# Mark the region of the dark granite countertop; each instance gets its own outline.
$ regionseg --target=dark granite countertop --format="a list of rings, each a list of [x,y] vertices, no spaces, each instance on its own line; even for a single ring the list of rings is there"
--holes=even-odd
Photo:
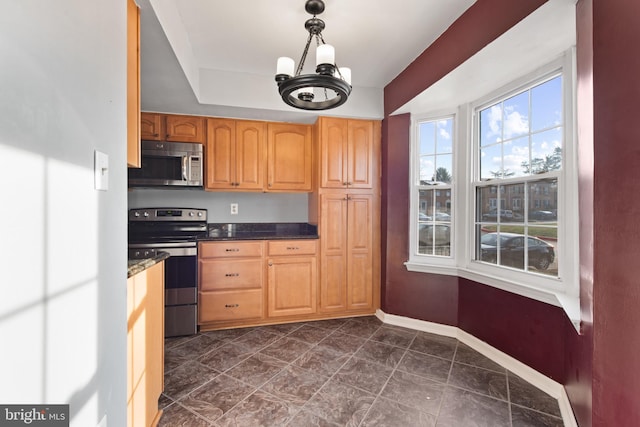
[[[169,258],[169,254],[165,252],[158,252],[156,256],[150,258],[138,259],[128,259],[128,278],[133,276],[151,267],[160,262]]]
[[[255,240],[318,239],[317,226],[306,223],[239,223],[235,224],[221,223],[210,223],[208,226],[208,236],[200,239],[213,241],[222,240]]]

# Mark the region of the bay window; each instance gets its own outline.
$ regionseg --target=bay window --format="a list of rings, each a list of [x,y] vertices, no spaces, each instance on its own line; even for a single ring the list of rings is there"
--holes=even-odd
[[[574,135],[574,56],[571,50],[558,60],[475,101],[458,106],[455,114],[412,116],[411,179],[410,258],[406,264],[408,270],[454,275],[564,307],[571,318],[575,318],[578,290],[577,180]]]

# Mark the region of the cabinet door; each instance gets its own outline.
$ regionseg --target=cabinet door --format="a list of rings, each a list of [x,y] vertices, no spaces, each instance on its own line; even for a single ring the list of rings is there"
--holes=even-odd
[[[160,141],[164,139],[165,132],[164,127],[164,115],[157,113],[148,113],[142,112],[140,120],[140,136],[141,140],[147,140]]]
[[[266,145],[266,126],[264,122],[242,121],[236,121],[236,143],[235,156],[236,184],[235,188],[239,189],[256,190],[263,190],[265,177]]]
[[[369,309],[373,307],[373,195],[349,194],[348,199],[347,251],[348,255],[347,275],[348,279],[347,298],[347,310]]]
[[[268,317],[274,317],[299,315],[315,313],[317,305],[316,293],[317,285],[317,262],[316,257],[285,256],[269,258],[267,263],[268,267]]]
[[[205,187],[208,189],[220,189],[229,190],[235,188],[235,149],[236,129],[234,120],[224,119],[207,119],[207,136],[205,166],[206,166],[206,183]]]
[[[322,312],[342,311],[346,310],[347,292],[347,265],[348,261],[347,232],[348,227],[347,218],[347,195],[339,194],[325,194],[321,196],[320,240],[321,244],[320,295],[320,308]]]
[[[374,127],[372,121],[353,120],[349,120],[348,125],[348,158],[347,177],[348,187],[354,189],[372,189],[374,177],[374,163],[376,156],[374,156]]]
[[[268,124],[268,180],[267,191],[311,191],[312,175],[312,146],[311,127],[307,125],[287,124]]]
[[[321,136],[320,147],[320,167],[321,173],[320,182],[320,186],[324,188],[346,188],[348,180],[348,140],[349,134],[348,121],[343,119],[322,117],[320,124],[321,128],[320,132]]]
[[[203,117],[171,115],[166,115],[166,140],[169,141],[203,143],[205,142],[205,118]]]
[[[140,10],[133,0],[127,0],[127,162],[128,166],[137,168],[141,166],[141,159],[140,142],[141,138],[140,131],[141,120],[140,113],[140,57],[139,53],[140,41]]]

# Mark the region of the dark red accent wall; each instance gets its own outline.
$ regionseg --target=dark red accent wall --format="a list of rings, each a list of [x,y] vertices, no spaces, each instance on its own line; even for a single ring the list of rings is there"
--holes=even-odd
[[[640,47],[640,3],[636,0],[593,1],[593,76],[594,154],[594,217],[593,344],[593,424],[597,426],[640,426],[640,184]]]
[[[563,310],[557,307],[461,278],[459,292],[459,327],[465,331],[508,354],[529,366],[534,367],[562,384],[565,380],[564,365],[564,325],[567,320]]]
[[[391,82],[384,88],[384,106],[385,116],[389,115],[475,54],[547,1],[547,0],[479,0],[462,15],[430,46]]]
[[[450,325],[457,325],[457,307],[458,303],[457,278],[411,272],[408,272],[403,263],[408,260],[409,206],[409,164],[410,118],[409,114],[385,118],[383,129],[387,135],[383,139],[383,186],[382,206],[383,212],[381,218],[385,232],[383,236],[383,268],[382,305],[384,312]]]

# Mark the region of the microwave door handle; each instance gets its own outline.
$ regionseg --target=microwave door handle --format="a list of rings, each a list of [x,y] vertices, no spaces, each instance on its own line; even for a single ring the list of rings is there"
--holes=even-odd
[[[184,181],[188,181],[188,173],[187,169],[188,161],[188,156],[183,156],[182,159],[182,176]]]

